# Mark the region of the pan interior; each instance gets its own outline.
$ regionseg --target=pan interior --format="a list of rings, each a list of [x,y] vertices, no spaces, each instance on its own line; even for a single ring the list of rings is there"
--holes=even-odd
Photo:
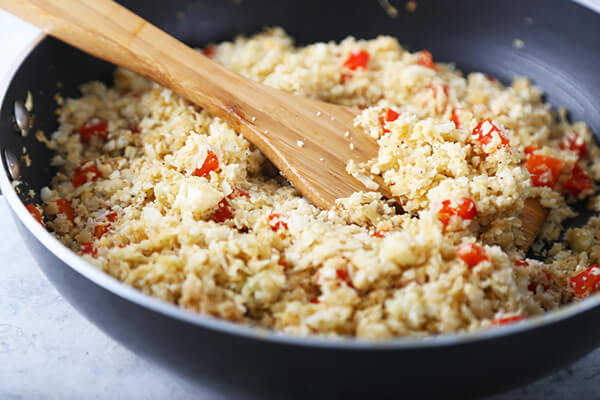
[[[416,11],[408,12],[403,1],[390,1],[399,13],[394,17],[377,2],[333,0],[325,3],[315,0],[299,2],[281,2],[262,0],[245,0],[241,2],[212,0],[200,2],[179,0],[170,2],[167,11],[164,4],[139,0],[123,2],[126,6],[193,46],[230,39],[237,34],[251,34],[269,26],[281,26],[301,44],[318,41],[339,40],[349,35],[361,38],[373,38],[380,34],[396,36],[409,50],[429,49],[437,61],[453,62],[464,71],[482,71],[508,84],[514,76],[527,76],[547,94],[547,99],[554,107],[564,107],[570,111],[571,120],[584,120],[596,135],[600,132],[600,77],[596,72],[600,61],[597,42],[600,32],[599,16],[586,8],[571,2],[555,0],[535,0],[520,4],[469,0],[458,2],[435,0],[418,2]],[[31,53],[15,76],[4,99],[0,121],[0,146],[5,170],[7,166],[5,154],[22,155],[24,146],[32,162],[31,166],[22,165],[20,198],[26,203],[32,201],[28,188],[38,194],[56,172],[50,165],[51,155],[35,137],[36,132],[41,131],[48,135],[57,128],[55,109],[61,106],[60,99],[79,96],[78,85],[95,78],[110,83],[114,67],[48,37]],[[28,91],[33,97],[32,121],[28,136],[24,137],[15,129],[13,111],[15,101],[26,101]],[[525,44],[521,49],[514,46],[516,39]],[[571,223],[578,224],[587,217],[583,215]]]

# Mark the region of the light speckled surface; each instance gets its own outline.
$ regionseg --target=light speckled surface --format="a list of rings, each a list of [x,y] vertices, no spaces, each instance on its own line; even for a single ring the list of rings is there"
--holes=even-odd
[[[137,357],[106,336],[79,315],[57,292],[45,278],[21,241],[4,200],[0,200],[0,284],[0,399],[165,399],[220,399],[219,394],[209,392],[177,377]],[[493,400],[568,399],[600,399],[600,349],[570,367],[538,382],[489,399]],[[11,41],[0,40],[0,77],[4,77],[10,65],[36,34],[36,30],[0,11],[0,37],[6,38],[10,31]]]

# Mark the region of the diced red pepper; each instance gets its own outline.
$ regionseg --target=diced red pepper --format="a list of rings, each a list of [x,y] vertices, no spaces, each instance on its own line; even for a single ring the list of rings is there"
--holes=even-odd
[[[541,282],[533,281],[528,285],[528,289],[532,292],[535,293],[537,292],[537,288],[540,284],[544,290],[546,290],[550,289],[552,281],[552,277],[551,276],[548,272],[543,270],[544,271],[542,271],[546,279],[546,281],[545,282]]]
[[[97,250],[94,246],[93,243],[87,242],[85,242],[80,244],[80,248],[81,254],[89,254],[93,257],[97,257]]]
[[[540,149],[540,147],[536,144],[531,144],[524,149],[525,154],[529,156],[530,156]]]
[[[596,264],[591,266],[584,271],[570,278],[571,286],[576,296],[581,298],[594,293],[598,292],[600,289],[600,267]]]
[[[564,164],[562,160],[547,156],[536,154],[532,154],[528,159],[525,166],[531,175],[532,183],[534,186],[543,187],[543,186],[553,188],[557,182],[563,169]]]
[[[219,162],[218,158],[214,152],[208,149],[207,155],[201,167],[196,169],[193,173],[194,176],[204,177],[208,177],[211,171],[216,171],[219,167]]]
[[[341,280],[346,283],[348,287],[354,288],[354,286],[350,278],[345,270],[337,269],[336,272],[337,278]]]
[[[472,133],[482,145],[487,145],[493,140],[493,136],[494,132],[500,137],[501,144],[499,148],[502,146],[506,147],[510,147],[509,141],[505,135],[503,131],[495,122],[488,118],[481,121],[479,123],[474,129]],[[487,133],[483,133],[483,126],[487,123],[491,125],[491,127]]]
[[[381,125],[384,133],[387,133],[391,131],[386,127],[386,122],[391,122],[397,120],[400,114],[393,110],[389,108],[385,111],[385,112],[383,116],[381,118]]]
[[[117,213],[113,212],[110,213],[106,215],[106,219],[110,222],[115,222],[117,218]]]
[[[268,218],[269,221],[273,221],[272,220],[281,218],[281,215],[276,213],[273,213],[269,215]]]
[[[399,118],[399,113],[398,113],[392,109],[390,109],[388,108],[386,112],[385,119],[388,122],[394,121]]]
[[[233,216],[229,208],[229,206],[228,202],[224,199],[218,203],[216,211],[214,213],[213,217],[215,222],[222,223],[233,218]]]
[[[427,50],[424,50],[420,52],[419,53],[417,57],[417,63],[423,66],[431,69],[437,72],[437,68],[434,62],[432,54]]]
[[[314,298],[309,301],[314,304],[319,304],[320,302],[318,298]]]
[[[385,230],[376,230],[371,236],[375,237],[382,238],[386,237],[389,233],[389,231]]]
[[[438,219],[442,222],[444,226],[447,226],[452,216],[456,215],[465,221],[473,220],[477,213],[475,202],[469,198],[461,198],[459,202],[457,207],[451,207],[451,200],[445,200],[442,202],[440,210],[438,212]]]
[[[455,213],[454,209],[451,205],[451,201],[449,200],[444,200],[441,205],[441,207],[439,211],[438,212],[438,219],[442,222],[444,226],[448,225],[452,216],[456,214]]]
[[[95,181],[101,177],[101,173],[97,167],[93,164],[82,168],[81,166],[76,168],[74,172],[74,175],[72,179],[72,183],[74,187],[78,187],[90,181]]]
[[[287,223],[283,221],[278,221],[270,228],[274,231],[277,232],[282,226],[286,231],[288,228]]]
[[[455,124],[455,128],[460,130],[461,126],[460,120],[458,114],[459,109],[454,109],[451,116],[450,120]]]
[[[566,134],[563,138],[560,143],[560,148],[563,150],[568,150],[572,151],[576,153],[580,159],[586,157],[587,153],[587,146],[585,141],[574,131],[570,131],[570,132]]]
[[[525,267],[529,266],[529,264],[526,260],[520,259],[518,260],[516,260],[515,263],[516,266]]]
[[[107,232],[108,232],[110,225],[106,224],[108,225],[96,225],[94,228],[94,236],[98,239],[99,239]]]
[[[580,197],[580,195],[584,194],[584,197],[588,197],[593,194],[593,184],[592,179],[588,176],[584,170],[580,168],[578,164],[575,164],[572,171],[570,178],[564,183],[563,188],[564,191],[576,197]]]
[[[111,223],[115,222],[117,218],[117,213],[113,212],[112,212],[108,214],[107,213],[106,218],[109,222],[108,224],[100,224],[95,226],[94,229],[94,234],[97,239],[100,239],[111,227]]]
[[[514,316],[510,316],[498,317],[491,321],[492,325],[499,326],[515,323],[521,321],[525,319],[525,317],[521,315],[512,315]]]
[[[288,267],[288,265],[284,258],[279,258],[278,262],[277,263],[285,269],[289,268]]]
[[[212,45],[208,45],[204,47],[203,52],[204,55],[209,58],[214,58],[216,54],[216,47]]]
[[[287,224],[286,222],[282,220],[282,218],[280,214],[274,214],[269,214],[268,218],[271,223],[271,228],[274,232],[278,232],[280,228],[284,228],[285,230],[289,229]]]
[[[229,198],[227,199],[233,199],[234,195],[236,195],[236,194],[241,197],[243,197],[250,198],[250,197],[249,193],[241,189],[236,187],[227,197]]]
[[[360,68],[365,70],[368,66],[370,56],[368,52],[364,50],[353,50],[349,56],[343,64],[343,66],[351,70],[355,70]]]
[[[33,203],[26,204],[26,208],[33,217],[38,222],[45,228],[45,224],[44,224],[42,215],[40,211]]]
[[[75,215],[74,211],[70,203],[67,199],[61,198],[56,200],[57,207],[59,212],[60,213],[64,214],[67,219],[72,223],[74,223],[74,219]]]
[[[459,204],[456,212],[458,216],[465,220],[472,220],[477,215],[477,211],[475,203],[472,199],[468,198],[462,198]]]
[[[487,256],[484,249],[476,244],[470,243],[465,243],[457,248],[456,251],[457,256],[470,268],[473,268],[482,262],[488,260]]]
[[[84,143],[89,143],[95,136],[100,138],[105,139],[108,133],[108,126],[107,122],[100,122],[95,124],[89,125],[84,125],[78,128],[78,131],[80,136],[80,140]]]
[[[489,75],[485,74],[484,73],[485,78],[489,81],[496,84],[497,80]]]

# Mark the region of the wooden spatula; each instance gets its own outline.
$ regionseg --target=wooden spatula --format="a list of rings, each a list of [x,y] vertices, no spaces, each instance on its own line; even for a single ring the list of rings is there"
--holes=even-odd
[[[86,52],[147,77],[223,119],[255,145],[274,163],[284,176],[310,201],[318,207],[327,208],[334,206],[336,199],[346,197],[357,191],[367,190],[360,182],[345,171],[348,161],[364,162],[377,156],[378,148],[377,143],[352,124],[358,110],[292,95],[248,79],[225,69],[116,3],[108,0],[32,0],[28,1],[0,0],[0,7],[39,27],[48,33]],[[546,216],[545,210],[536,202],[528,202],[523,221],[527,238],[527,248],[531,244]],[[379,191],[388,198],[392,196],[379,177]]]

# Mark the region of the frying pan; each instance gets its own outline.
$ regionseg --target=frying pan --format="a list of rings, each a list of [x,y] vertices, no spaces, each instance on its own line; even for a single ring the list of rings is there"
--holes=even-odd
[[[54,95],[59,90],[63,96],[78,96],[78,85],[95,78],[109,82],[114,67],[48,37],[41,39],[16,70],[3,99],[0,120],[0,187],[22,236],[46,276],[79,312],[124,346],[180,374],[233,398],[365,396],[390,397],[417,394],[421,397],[471,397],[498,392],[537,379],[580,358],[600,344],[600,296],[594,296],[560,310],[511,326],[470,334],[444,335],[422,339],[402,338],[381,342],[359,340],[291,337],[194,314],[138,292],[98,270],[60,244],[29,215],[23,204],[31,201],[29,188],[39,193],[56,171],[49,164],[51,153],[33,137],[37,129],[51,134],[57,127]],[[313,0],[287,2],[272,0],[222,0],[151,2],[143,0],[129,0],[124,5],[185,42],[194,46],[229,39],[240,33],[252,34],[267,26],[281,26],[301,44],[317,41],[339,40],[348,35],[370,39],[379,34],[392,34],[411,50],[429,49],[437,60],[455,62],[463,71],[480,70],[507,83],[516,75],[530,76],[546,93],[549,103],[569,109],[573,120],[585,120],[596,134],[600,129],[600,16],[588,6],[565,0],[478,1],[419,0],[416,12],[405,11],[405,1],[390,1],[400,12],[392,19],[377,1]],[[29,90],[34,100],[31,114],[21,106]],[[29,167],[21,157],[24,146],[32,161]],[[512,45],[517,38],[526,45],[519,49]],[[16,180],[23,182],[18,192],[11,183]],[[30,132],[26,137],[20,133],[19,124]]]

